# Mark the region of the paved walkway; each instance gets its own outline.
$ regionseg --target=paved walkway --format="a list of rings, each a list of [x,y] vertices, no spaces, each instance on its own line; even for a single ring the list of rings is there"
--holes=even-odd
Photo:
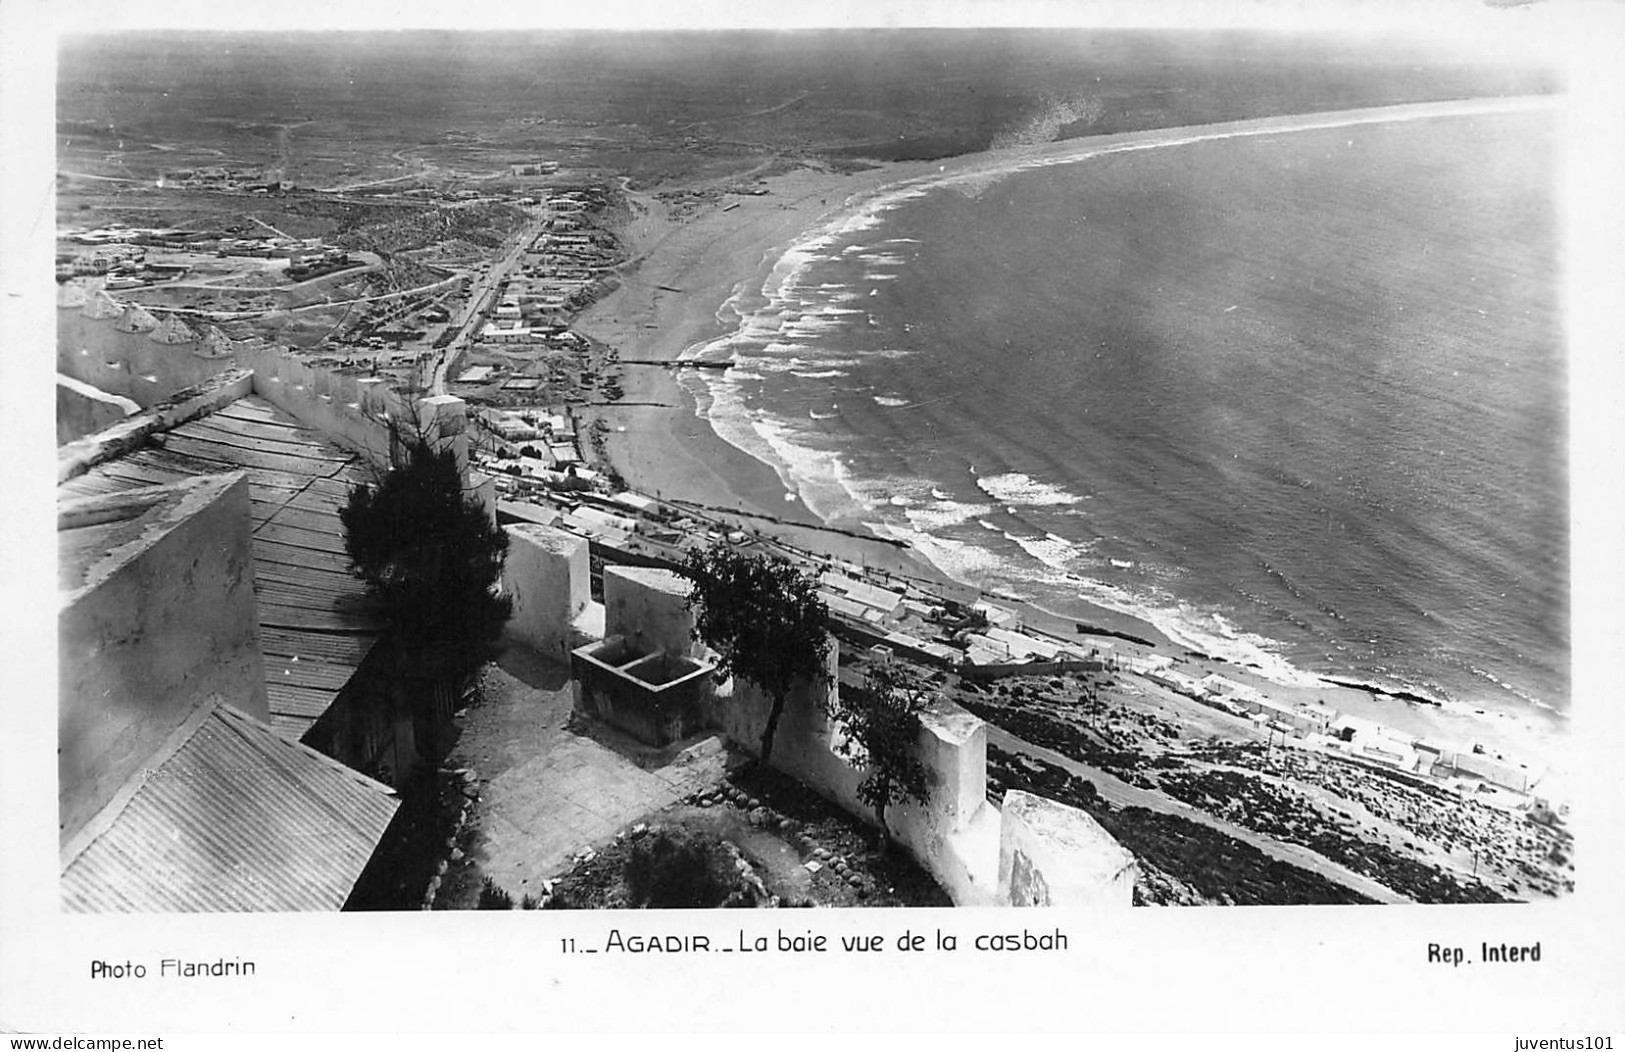
[[[523,893],[539,893],[542,880],[564,871],[577,851],[605,843],[633,822],[721,779],[731,760],[721,739],[713,733],[657,751],[572,713],[572,691],[567,670],[518,645],[509,645],[484,675],[485,702],[470,708],[449,765],[470,768],[477,774],[480,798],[471,815],[479,832],[473,851],[479,870],[518,899]]]

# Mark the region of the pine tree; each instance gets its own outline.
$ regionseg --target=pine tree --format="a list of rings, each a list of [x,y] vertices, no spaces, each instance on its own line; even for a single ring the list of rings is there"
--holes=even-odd
[[[356,485],[340,515],[354,574],[366,583],[367,594],[400,652],[433,664],[442,675],[459,682],[467,679],[492,653],[498,635],[511,610],[511,599],[494,593],[508,545],[507,535],[492,523],[478,500],[464,493],[456,459],[451,449],[436,450],[420,437],[406,441],[398,465],[373,483]]]

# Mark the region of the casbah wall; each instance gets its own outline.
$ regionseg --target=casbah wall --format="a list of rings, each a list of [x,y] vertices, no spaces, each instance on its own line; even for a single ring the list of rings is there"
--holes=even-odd
[[[252,393],[253,375],[245,370],[231,370],[213,376],[195,386],[178,391],[168,398],[104,428],[58,447],[57,454],[57,471],[58,483],[76,477],[97,465],[128,454],[142,447],[149,437],[205,415]]]
[[[56,390],[56,441],[58,446],[99,431],[141,410],[132,400],[121,396],[109,394],[73,378],[58,374]]]
[[[985,725],[976,716],[940,699],[923,715],[915,752],[926,768],[930,788],[925,803],[895,805],[886,810],[887,825],[896,841],[907,849],[959,905],[992,905],[997,891],[999,818],[997,809],[985,800]],[[866,771],[835,752],[837,730],[825,713],[828,694],[838,689],[836,647],[831,639],[827,682],[802,684],[790,693],[775,734],[769,763],[870,824],[879,824],[872,809],[857,794]],[[711,722],[732,740],[757,756],[772,701],[755,685],[737,678],[714,698]]]
[[[61,545],[71,549],[75,530],[95,531],[109,546],[81,562],[76,577],[64,580],[59,617],[59,765],[62,839],[78,831],[203,703],[220,699],[259,719],[268,719],[264,666],[258,639],[250,541],[249,483],[242,473],[185,480],[172,485],[70,502],[59,510]]]
[[[382,379],[341,375],[311,364],[282,347],[258,341],[232,341],[215,328],[184,342],[160,342],[156,330],[131,329],[127,321],[130,310],[120,311],[102,296],[81,305],[63,305],[57,312],[58,372],[109,393],[128,398],[144,409],[225,370],[240,368],[254,372],[253,392],[335,440],[364,453],[379,466],[387,466],[391,442],[385,418],[414,419]]]

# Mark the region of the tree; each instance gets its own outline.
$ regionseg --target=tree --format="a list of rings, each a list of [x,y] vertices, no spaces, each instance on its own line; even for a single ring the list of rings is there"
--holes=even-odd
[[[887,807],[909,801],[925,803],[929,789],[928,771],[915,753],[921,727],[918,715],[925,710],[931,691],[911,667],[887,660],[870,666],[864,690],[841,690],[829,715],[843,733],[834,747],[847,760],[867,764],[867,773],[858,787],[859,800],[873,808],[881,830],[883,847],[889,843],[891,834],[884,818]]]
[[[399,436],[397,465],[371,483],[356,484],[340,514],[353,573],[366,583],[366,591],[400,654],[429,661],[440,674],[461,683],[489,658],[502,626],[511,611],[512,599],[494,594],[509,541],[505,533],[492,524],[479,501],[463,492],[461,473],[451,449],[436,450],[422,435]]]
[[[720,653],[719,669],[723,675],[737,676],[756,684],[772,701],[760,746],[760,762],[769,762],[775,734],[789,692],[800,682],[824,682],[828,676],[826,665],[829,644],[826,629],[828,611],[817,590],[817,579],[778,557],[744,555],[721,541],[707,548],[691,550],[684,570],[693,583],[688,605],[695,611],[695,636]]]

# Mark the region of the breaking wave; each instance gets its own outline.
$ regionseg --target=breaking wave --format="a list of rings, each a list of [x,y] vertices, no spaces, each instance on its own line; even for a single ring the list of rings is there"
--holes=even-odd
[[[1081,502],[1082,498],[1058,486],[1035,479],[1025,473],[1011,472],[998,475],[978,477],[977,485],[990,496],[1006,505],[1023,505],[1035,507],[1072,505]]]

